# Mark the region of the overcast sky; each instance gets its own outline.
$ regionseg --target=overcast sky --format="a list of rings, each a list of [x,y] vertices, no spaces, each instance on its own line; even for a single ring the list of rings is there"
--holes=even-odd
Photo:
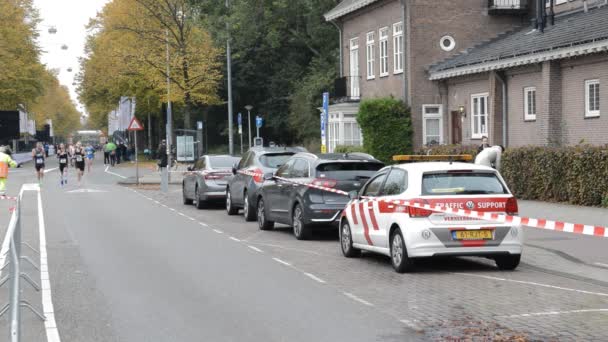
[[[84,113],[84,109],[79,103],[75,92],[74,79],[79,70],[78,58],[83,56],[86,33],[85,27],[91,18],[97,14],[109,0],[33,0],[39,11],[42,21],[39,27],[40,31],[39,43],[43,51],[42,61],[49,68],[56,68],[60,70],[59,81],[70,89],[71,96],[80,111]],[[48,34],[48,26],[53,26],[57,29],[57,33],[53,35]],[[62,51],[62,45],[66,45],[68,49]],[[71,68],[71,73],[67,70]]]

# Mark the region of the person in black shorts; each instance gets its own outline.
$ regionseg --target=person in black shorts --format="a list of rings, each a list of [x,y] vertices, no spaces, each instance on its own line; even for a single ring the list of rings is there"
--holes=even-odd
[[[60,144],[57,156],[59,163],[60,176],[61,182],[61,186],[67,185],[67,175],[69,162],[69,156],[66,149],[64,143]]]
[[[78,185],[81,185],[81,180],[84,173],[85,167],[85,151],[83,147],[82,146],[81,142],[77,142],[74,152],[75,168],[76,166],[78,177]]]
[[[36,171],[38,182],[40,186],[44,176],[45,160],[45,151],[43,147],[42,143],[38,142],[35,147],[32,151],[32,156],[34,163]]]

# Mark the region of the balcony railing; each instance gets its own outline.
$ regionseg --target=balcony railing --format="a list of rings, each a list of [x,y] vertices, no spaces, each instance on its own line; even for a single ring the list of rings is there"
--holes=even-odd
[[[361,98],[360,80],[361,76],[345,76],[336,79],[334,85],[334,93],[332,99],[336,102],[340,102],[357,101]]]
[[[526,14],[528,10],[528,6],[529,0],[488,0],[488,8],[489,14]]]

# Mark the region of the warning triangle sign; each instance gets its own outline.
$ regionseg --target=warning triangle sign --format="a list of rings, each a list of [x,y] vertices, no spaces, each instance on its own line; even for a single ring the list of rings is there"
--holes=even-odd
[[[127,129],[127,130],[132,131],[140,131],[144,129],[142,124],[140,122],[136,117],[133,117]]]

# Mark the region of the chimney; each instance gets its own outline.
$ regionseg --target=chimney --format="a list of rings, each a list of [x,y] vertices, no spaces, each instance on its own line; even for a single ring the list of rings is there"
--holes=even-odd
[[[550,0],[550,9],[549,14],[550,22],[552,26],[555,25],[555,17],[554,6],[555,0]]]
[[[546,21],[545,0],[536,0],[536,29],[540,31],[540,32],[544,32],[545,25]]]
[[[584,12],[587,13],[588,11],[588,5],[587,0],[583,0],[583,4]]]

